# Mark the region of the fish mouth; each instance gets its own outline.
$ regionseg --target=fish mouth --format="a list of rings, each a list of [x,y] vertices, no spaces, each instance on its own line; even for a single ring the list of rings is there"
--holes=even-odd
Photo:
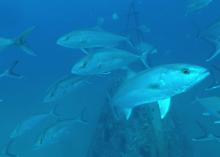
[[[209,76],[210,74],[210,73],[207,69],[203,69],[205,70],[202,70],[199,76],[198,81],[199,82],[203,80]]]

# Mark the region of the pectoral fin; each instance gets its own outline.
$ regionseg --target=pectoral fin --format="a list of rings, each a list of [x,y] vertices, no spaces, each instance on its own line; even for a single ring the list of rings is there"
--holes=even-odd
[[[126,117],[126,119],[127,121],[130,117],[132,113],[132,109],[131,108],[127,108],[123,110]]]
[[[159,106],[160,110],[161,118],[162,119],[165,117],[168,112],[170,108],[171,100],[171,98],[169,98],[162,100],[158,101]]]

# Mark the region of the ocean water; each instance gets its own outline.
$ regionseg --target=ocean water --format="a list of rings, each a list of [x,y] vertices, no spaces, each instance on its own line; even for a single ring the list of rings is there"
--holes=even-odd
[[[203,91],[215,82],[219,82],[220,72],[212,66],[220,66],[220,55],[210,62],[204,61],[212,54],[214,49],[213,45],[206,41],[198,38],[198,34],[220,18],[219,1],[215,0],[200,10],[186,15],[186,0],[171,0],[167,1],[161,0],[134,0],[134,7],[138,13],[137,17],[129,11],[132,1],[128,0],[80,0],[52,0],[45,1],[33,0],[0,0],[0,37],[15,39],[19,34],[30,27],[35,26],[34,30],[27,38],[28,44],[37,55],[36,57],[27,54],[14,45],[0,52],[0,70],[4,72],[16,59],[20,62],[15,68],[15,72],[24,76],[21,80],[8,77],[2,77],[0,83],[1,87],[0,97],[3,101],[0,105],[0,145],[3,155],[7,156],[4,150],[9,141],[13,141],[7,151],[20,157],[44,157],[48,156],[61,157],[85,157],[90,156],[99,157],[117,157],[121,156],[132,157],[178,157],[220,157],[220,139],[193,142],[193,138],[200,137],[204,134],[197,122],[202,125],[208,133],[212,133],[220,137],[220,125],[212,122],[217,119],[213,116],[209,117],[201,116],[205,110],[199,103],[192,103],[197,97],[208,95],[220,96],[219,89],[208,92]],[[144,40],[152,44],[158,49],[158,53],[150,55],[150,66],[155,67],[159,65],[174,63],[186,63],[199,65],[207,68],[212,72],[210,77],[190,90],[173,98],[173,104],[169,113],[169,118],[163,125],[163,130],[173,130],[166,134],[175,134],[175,139],[169,138],[173,142],[172,147],[166,147],[168,154],[152,153],[151,149],[160,152],[161,143],[155,140],[150,140],[143,147],[147,147],[150,154],[140,150],[139,154],[135,151],[141,142],[141,140],[126,143],[126,149],[119,149],[115,150],[114,146],[120,145],[116,139],[125,134],[130,139],[135,135],[129,135],[131,127],[139,135],[145,137],[142,132],[138,133],[138,128],[144,124],[137,120],[130,121],[128,125],[121,128],[117,126],[112,117],[106,114],[103,119],[103,111],[113,111],[108,108],[107,92],[109,88],[115,87],[115,83],[110,81],[118,79],[117,73],[94,77],[82,90],[77,90],[66,94],[60,99],[47,103],[43,102],[47,89],[59,79],[71,74],[71,68],[79,59],[85,55],[81,50],[66,48],[56,44],[57,39],[65,34],[74,30],[93,28],[97,27],[97,21],[103,19],[102,29],[111,32],[122,35],[137,43],[139,36],[134,33],[138,24],[134,22],[138,16],[139,26],[146,26],[151,32],[143,32]],[[73,118],[79,116],[84,109],[83,115],[88,124],[75,123],[65,134],[65,138],[59,138],[56,143],[49,144],[39,149],[34,149],[34,145],[42,133],[56,121],[51,117],[35,128],[21,136],[11,140],[10,135],[18,124],[34,115],[48,113],[58,103],[56,111],[65,118]],[[110,135],[113,131],[109,141],[103,144],[102,128],[110,126],[102,124],[111,122]],[[134,69],[144,68],[140,62],[132,65]],[[146,139],[151,135],[146,132]],[[113,80],[111,75],[116,75]],[[127,49],[130,47],[122,45]],[[148,119],[149,125],[152,122]],[[95,156],[92,152],[97,152]]]

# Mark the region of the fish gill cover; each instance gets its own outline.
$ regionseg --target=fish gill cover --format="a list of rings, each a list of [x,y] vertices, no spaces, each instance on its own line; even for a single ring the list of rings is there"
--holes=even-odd
[[[1,109],[0,114],[0,157],[43,157],[47,156],[62,157],[190,157],[198,156],[203,157],[219,157],[220,140],[220,93],[219,89],[220,85],[220,21],[219,0],[213,0],[146,0],[92,0],[73,1],[69,0],[50,0],[46,1],[30,0],[0,0],[0,7],[0,77],[1,81],[0,100]]]

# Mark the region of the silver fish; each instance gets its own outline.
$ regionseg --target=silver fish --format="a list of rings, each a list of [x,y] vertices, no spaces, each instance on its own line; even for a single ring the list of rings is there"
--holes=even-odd
[[[143,71],[124,81],[115,94],[112,99],[113,108],[119,109],[119,114],[121,110],[124,115],[125,115],[128,120],[130,116],[134,107],[145,104],[153,103],[154,102],[158,102],[160,108],[161,114],[161,118],[164,118],[169,110],[170,106],[171,97],[184,92],[191,88],[198,83],[207,77],[209,73],[207,69],[199,66],[187,64],[167,64],[169,65],[164,65],[147,70]]]
[[[55,113],[55,111],[57,107],[57,105],[54,106],[54,107],[49,113],[36,115],[32,116],[26,120],[18,124],[17,126],[12,132],[10,136],[10,138],[16,138],[21,136],[25,134],[33,129],[42,122],[46,119],[50,117],[54,117],[56,118],[60,117]]]
[[[26,36],[30,34],[35,28],[36,27],[32,27],[28,29],[19,35],[17,38],[13,39],[6,38],[0,37],[0,51],[2,51],[10,47],[15,46],[16,46],[20,48],[26,53],[33,56],[37,56],[36,55],[33,51],[27,44],[26,40]]]
[[[203,8],[208,6],[213,0],[187,0],[187,14],[189,14],[193,12],[195,12],[202,9]]]
[[[46,103],[55,101],[62,98],[63,97],[71,92],[88,83],[88,77],[79,76],[71,74],[72,75],[65,76],[64,78],[60,79],[50,87],[47,91],[47,93],[44,99],[45,104]]]
[[[93,53],[89,54],[83,58],[78,62],[74,65],[71,72],[74,74],[81,75],[90,75],[107,74],[114,70],[116,70],[122,68],[123,68],[136,61],[140,60],[147,66],[146,58],[148,54],[148,52],[145,52],[140,56],[137,55],[124,50],[113,48],[108,48],[110,49],[105,49],[99,50]]]
[[[90,29],[86,30],[80,30],[71,32],[61,37],[57,40],[57,44],[62,46],[65,47],[75,49],[81,49],[83,52],[88,53],[85,49],[98,48],[103,48],[107,47],[107,48],[116,46],[122,42],[126,42],[131,45],[132,45],[130,41],[126,37],[115,34],[98,29]]]

